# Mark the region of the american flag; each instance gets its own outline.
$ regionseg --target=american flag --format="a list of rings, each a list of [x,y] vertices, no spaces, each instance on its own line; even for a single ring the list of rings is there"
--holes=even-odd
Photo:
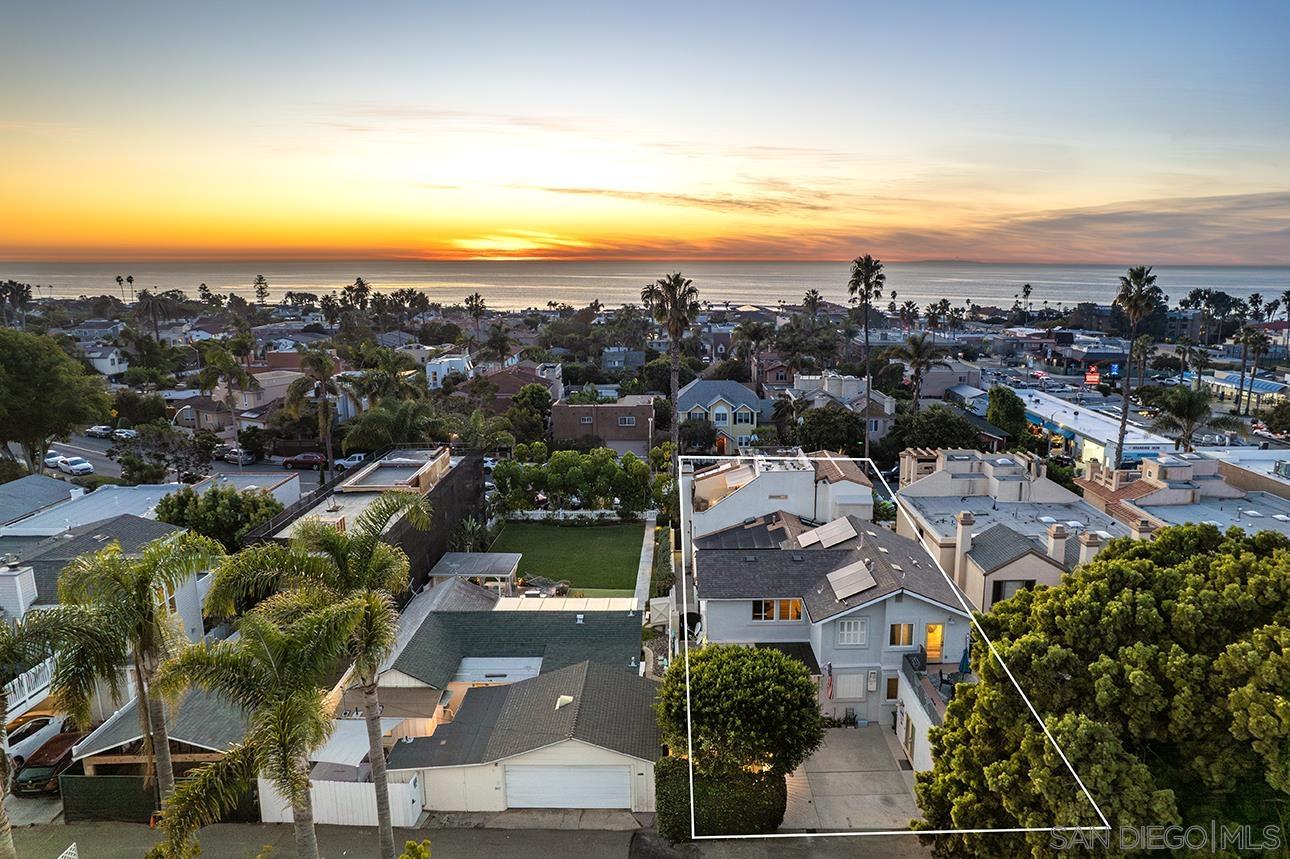
[[[833,678],[832,665],[830,661],[825,667],[826,681],[826,695],[829,700],[833,700]]]

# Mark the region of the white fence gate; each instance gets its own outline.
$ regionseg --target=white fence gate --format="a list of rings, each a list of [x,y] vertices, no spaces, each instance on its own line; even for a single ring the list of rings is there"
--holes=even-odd
[[[377,826],[375,785],[369,782],[345,782],[313,780],[310,785],[315,823],[360,826]],[[411,781],[404,783],[389,782],[388,787],[392,824],[398,827],[415,827],[422,810],[419,777],[414,776]],[[269,781],[259,777],[258,783],[262,821],[267,823],[292,822],[293,816],[290,804]]]

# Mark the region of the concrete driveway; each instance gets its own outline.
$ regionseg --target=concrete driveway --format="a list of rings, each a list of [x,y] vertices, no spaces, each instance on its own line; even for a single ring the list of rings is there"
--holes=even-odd
[[[907,830],[912,819],[921,817],[913,792],[913,772],[902,768],[898,762],[903,760],[894,733],[880,726],[870,725],[866,727],[827,729],[824,742],[807,763],[788,778],[788,804],[781,831]]]

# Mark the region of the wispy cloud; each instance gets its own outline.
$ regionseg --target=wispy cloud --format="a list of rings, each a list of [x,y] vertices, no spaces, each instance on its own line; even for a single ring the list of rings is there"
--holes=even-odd
[[[702,208],[716,211],[762,215],[798,212],[821,212],[833,209],[826,196],[802,191],[795,197],[787,194],[779,195],[697,194],[625,190],[601,188],[510,186],[514,188],[568,196],[599,197],[651,204]]]

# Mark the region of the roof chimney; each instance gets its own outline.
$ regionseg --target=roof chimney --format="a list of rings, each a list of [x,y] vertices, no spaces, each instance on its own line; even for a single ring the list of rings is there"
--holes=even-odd
[[[1067,527],[1061,523],[1055,523],[1047,527],[1047,549],[1049,556],[1060,564],[1065,565],[1066,550],[1069,534]]]
[[[1136,518],[1130,527],[1132,538],[1136,540],[1150,540],[1156,527],[1151,521],[1145,518]]]
[[[1079,555],[1079,564],[1087,563],[1093,559],[1103,546],[1103,540],[1097,531],[1086,531],[1081,534],[1078,539],[1080,548]]]
[[[972,531],[975,520],[973,515],[968,511],[961,511],[956,518],[956,535],[953,573],[956,581],[961,587],[964,585],[966,573],[966,562],[965,557],[972,547]]]

